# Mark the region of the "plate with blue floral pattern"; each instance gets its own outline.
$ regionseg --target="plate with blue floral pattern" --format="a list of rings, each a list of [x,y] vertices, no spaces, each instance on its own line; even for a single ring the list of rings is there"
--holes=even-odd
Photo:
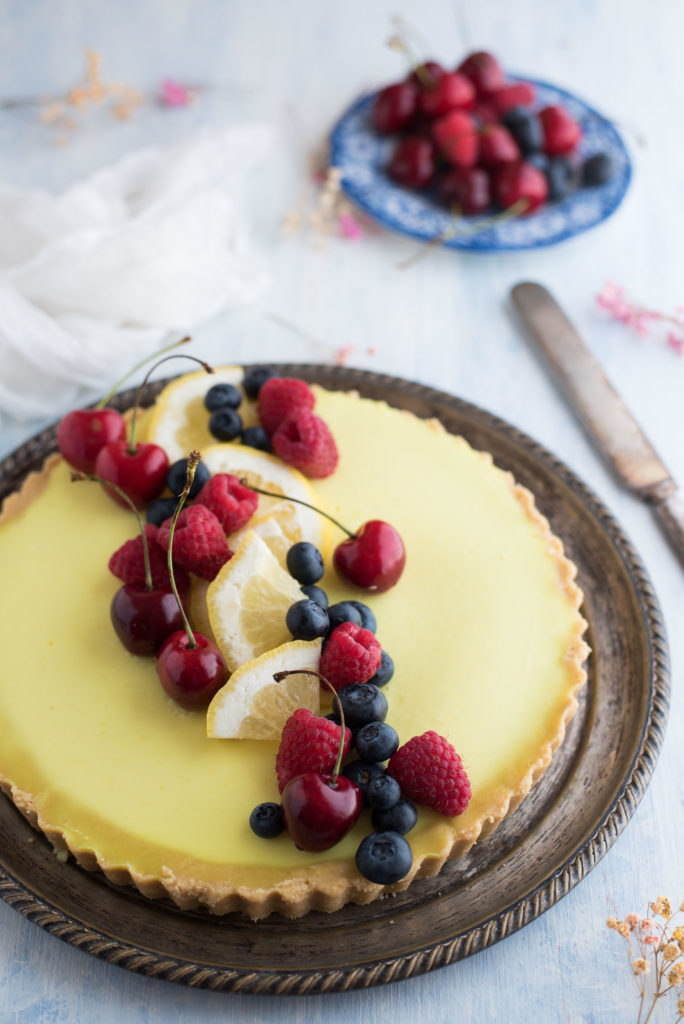
[[[535,110],[560,103],[581,126],[583,134],[578,149],[582,160],[600,151],[608,154],[615,166],[611,180],[597,187],[583,187],[559,202],[546,204],[530,216],[495,219],[487,216],[463,217],[456,225],[451,213],[439,205],[429,193],[414,192],[393,182],[384,172],[397,139],[377,134],[373,127],[370,116],[376,94],[365,94],[345,112],[333,129],[330,142],[330,164],[342,172],[341,188],[360,208],[386,227],[425,241],[442,241],[447,248],[484,252],[534,249],[559,243],[597,226],[614,213],[624,198],[632,176],[631,160],[621,136],[610,121],[575,95],[546,82],[510,76],[510,81],[527,81],[536,88]]]

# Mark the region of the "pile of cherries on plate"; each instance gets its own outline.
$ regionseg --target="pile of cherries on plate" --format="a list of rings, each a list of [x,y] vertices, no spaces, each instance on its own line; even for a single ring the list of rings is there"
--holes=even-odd
[[[578,188],[598,186],[610,180],[614,169],[608,153],[596,153],[583,160],[577,152],[583,129],[560,104],[535,109],[535,86],[525,81],[508,82],[496,57],[484,51],[469,54],[454,72],[431,60],[417,67],[405,80],[385,87],[375,97],[371,116],[374,129],[383,135],[401,135],[386,170],[392,180],[410,189],[427,190],[442,206],[466,215],[480,215],[494,208],[524,215],[532,213],[547,201],[558,202]]]

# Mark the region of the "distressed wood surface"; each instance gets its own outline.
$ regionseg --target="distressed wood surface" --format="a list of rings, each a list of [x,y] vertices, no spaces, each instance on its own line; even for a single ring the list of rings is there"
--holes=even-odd
[[[684,102],[681,50],[684,10],[668,1],[562,0],[551,8],[530,0],[447,5],[427,0],[417,8],[354,0],[338,5],[260,0],[87,4],[82,0],[43,1],[6,6],[0,28],[0,96],[48,92],[70,85],[80,72],[83,48],[99,48],[110,77],[151,88],[165,75],[226,85],[186,112],[144,112],[123,126],[96,121],[62,149],[52,147],[43,129],[21,115],[0,115],[0,176],[9,183],[62,187],[138,145],[167,139],[197,126],[260,118],[275,125],[274,159],[255,177],[249,203],[256,234],[270,256],[273,284],[259,305],[219,318],[195,332],[197,350],[210,359],[331,361],[339,346],[354,346],[349,363],[438,386],[500,415],[542,442],[588,482],[624,527],[651,574],[669,628],[673,669],[672,709],[664,748],[652,783],[629,826],[597,867],[562,901],[527,927],[480,954],[420,977],[368,991],[284,999],[195,991],[126,972],[58,941],[0,902],[0,1022],[62,1022],[274,1021],[424,1020],[434,1022],[503,1020],[599,1024],[636,1020],[635,991],[619,940],[603,926],[608,913],[645,912],[647,900],[662,892],[678,903],[684,896],[682,861],[684,786],[681,766],[684,575],[646,507],[615,485],[530,348],[508,306],[509,288],[519,280],[539,280],[558,296],[675,478],[684,483],[683,361],[663,346],[637,337],[596,310],[595,295],[610,278],[647,306],[672,312],[682,301],[681,133],[672,130]],[[398,57],[384,46],[396,11],[418,20],[431,54],[450,63],[468,47],[491,47],[514,69],[570,88],[646,137],[646,147],[632,146],[636,175],[626,203],[611,221],[591,233],[543,253],[479,256],[435,251],[404,272],[396,264],[416,251],[412,241],[371,230],[358,242],[280,233],[281,216],[294,206],[306,179],[308,157],[351,96],[399,74]],[[43,425],[2,423],[0,450],[6,453]],[[652,1019],[666,1022],[675,1016],[662,1006]],[[614,597],[608,580],[601,598],[609,607]],[[299,327],[300,333],[285,330],[272,314]]]

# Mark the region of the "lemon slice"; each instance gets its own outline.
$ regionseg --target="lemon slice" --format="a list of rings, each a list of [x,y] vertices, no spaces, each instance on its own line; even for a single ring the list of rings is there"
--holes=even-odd
[[[251,530],[246,534],[234,556],[225,564],[207,590],[207,605],[212,632],[231,672],[246,662],[292,639],[285,621],[288,608],[295,602],[303,599],[299,585],[281,566],[264,541]]]
[[[211,701],[207,713],[207,734],[209,738],[238,738],[268,740],[279,740],[286,721],[297,708],[306,708],[316,714],[320,711],[320,687],[316,677],[296,673],[279,683],[274,682],[273,673],[284,670],[306,669],[319,670],[322,639],[313,641],[290,641],[244,664],[233,673],[228,681]]]
[[[231,550],[235,551],[246,534],[252,529],[265,542],[278,561],[285,570],[287,553],[293,542],[282,529],[280,517],[276,514],[253,517],[245,526],[228,537],[228,543]]]
[[[273,455],[243,445],[223,443],[210,446],[202,451],[202,458],[211,473],[230,473],[247,480],[249,484],[277,493],[290,496],[321,508],[313,488],[305,476]],[[276,499],[260,495],[255,521],[273,517],[289,545],[302,540],[311,542],[320,550],[324,560],[329,556],[332,540],[332,526],[326,518],[313,510],[284,499]]]
[[[147,415],[144,427],[144,435],[147,441],[157,444],[165,450],[171,463],[185,457],[194,449],[202,451],[208,446],[216,444],[216,439],[210,432],[208,426],[210,415],[204,404],[204,397],[211,387],[219,383],[228,383],[241,386],[244,374],[243,369],[237,366],[218,367],[212,375],[202,371],[184,376],[168,385],[159,395],[154,406]],[[259,424],[255,404],[244,399],[239,411],[245,426]]]

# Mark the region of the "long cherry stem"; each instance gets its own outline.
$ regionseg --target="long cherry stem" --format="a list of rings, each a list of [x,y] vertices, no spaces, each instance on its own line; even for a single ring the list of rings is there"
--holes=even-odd
[[[173,354],[165,357],[154,364],[148,371],[138,389],[135,400],[132,420],[131,425],[128,452],[131,456],[136,452],[135,434],[138,409],[141,399],[143,390],[148,382],[150,376],[159,366],[168,361],[175,359],[188,359],[200,365],[207,373],[211,374],[215,373],[213,367],[203,360],[186,354]]]
[[[117,381],[108,393],[97,403],[96,408],[97,410],[104,408],[112,397],[130,377],[149,362],[179,346],[190,342],[190,335],[179,340],[154,352],[139,362]]]
[[[107,487],[117,493],[129,506],[133,512],[136,518],[142,539],[143,547],[143,553],[145,572],[145,586],[148,591],[154,589],[152,577],[148,543],[143,524],[139,512],[134,503],[130,498],[118,485],[93,475],[87,475],[76,471],[72,471],[71,478],[71,482],[95,482]]]
[[[245,478],[241,478],[240,483],[244,486],[260,494],[281,500],[290,501],[299,504],[312,510],[325,517],[340,529],[352,539],[356,538],[356,534],[352,532],[331,515],[316,506],[305,501],[285,494],[273,492],[260,488],[252,484]]]
[[[174,512],[169,532],[169,543],[167,555],[167,563],[171,586],[179,608],[188,640],[188,647],[193,649],[198,646],[177,589],[174,576],[172,550],[176,523],[192,486],[197,466],[201,458],[200,451],[193,450],[190,454],[187,461],[186,483],[179,497],[178,504]]]
[[[342,760],[344,755],[344,745],[346,730],[343,707],[338,694],[334,687],[325,676],[315,670],[305,669],[296,669],[294,670],[283,670],[278,672],[273,675],[273,679],[277,682],[281,682],[290,675],[300,675],[304,674],[314,676],[330,690],[337,703],[340,719],[341,735],[337,758],[335,764],[331,778],[331,783],[335,783],[340,773]]]

